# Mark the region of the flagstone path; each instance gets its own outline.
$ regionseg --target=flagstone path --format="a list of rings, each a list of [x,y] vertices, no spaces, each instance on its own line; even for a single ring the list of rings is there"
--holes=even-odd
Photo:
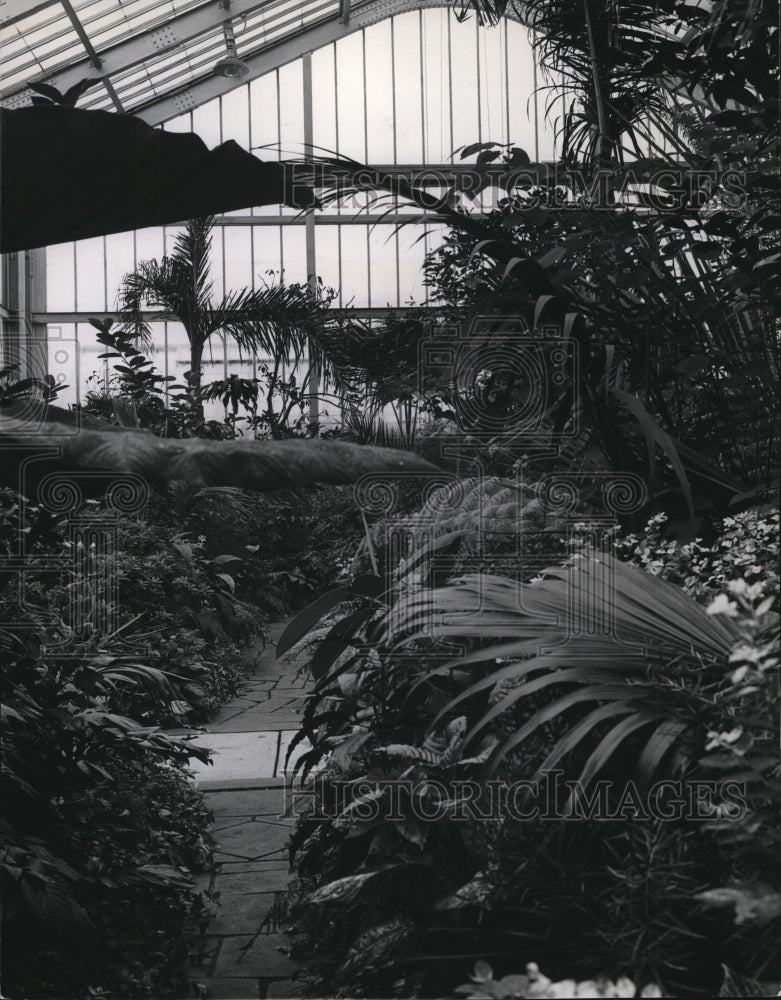
[[[282,666],[275,662],[275,646],[287,622],[272,625],[269,642],[249,655],[252,665],[241,695],[224,707],[203,733],[188,735],[196,744],[214,749],[213,766],[195,764],[196,780],[214,817],[215,850],[212,869],[201,877],[199,886],[219,895],[218,917],[191,944],[189,976],[193,995],[225,1000],[265,1000],[303,996],[303,984],[295,980],[299,969],[287,955],[292,943],[284,931],[284,900],[289,878],[287,845],[295,820],[285,817],[285,761],[288,745],[298,729],[306,691],[295,663]]]

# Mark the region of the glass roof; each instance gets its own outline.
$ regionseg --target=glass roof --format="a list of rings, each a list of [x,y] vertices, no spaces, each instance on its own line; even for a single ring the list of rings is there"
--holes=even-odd
[[[247,80],[227,80],[212,73],[215,63],[226,54],[223,25],[229,18],[233,26],[239,58],[251,65],[253,77],[264,71],[258,60],[279,44],[321,25],[344,23],[352,10],[375,6],[376,0],[294,0],[73,0],[26,3],[11,0],[12,9],[0,18],[0,104],[7,107],[24,106],[30,101],[29,83],[50,82],[63,92],[84,77],[94,77],[97,84],[80,98],[79,107],[141,112],[174,96],[186,94],[194,83],[201,87],[190,106],[196,106]],[[207,89],[209,80],[215,80],[213,92]],[[162,112],[156,122],[173,114]]]

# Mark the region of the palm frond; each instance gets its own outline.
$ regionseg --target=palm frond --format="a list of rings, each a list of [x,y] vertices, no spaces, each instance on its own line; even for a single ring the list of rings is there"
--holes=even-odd
[[[737,634],[729,621],[718,621],[677,588],[607,555],[574,558],[567,566],[548,569],[540,579],[527,585],[496,576],[468,576],[430,594],[403,599],[394,610],[387,641],[404,642],[430,634],[440,639],[491,639],[485,646],[422,675],[416,685],[429,684],[454,670],[492,668],[447,703],[432,723],[432,729],[480,695],[494,691],[494,703],[473,722],[463,742],[464,747],[517,706],[531,706],[521,727],[498,744],[487,766],[490,774],[520,745],[547,732],[556,720],[566,720],[566,732],[551,744],[539,766],[540,773],[572,755],[580,760],[579,781],[589,783],[622,743],[644,730],[645,743],[637,755],[635,771],[647,779],[681,738],[697,726],[710,703],[700,698],[700,686],[715,679],[710,667],[725,664]]]
[[[277,284],[255,289],[246,289],[227,293],[219,303],[204,308],[204,329],[207,336],[217,332],[228,334],[248,356],[254,353],[288,357],[300,355],[307,345],[309,335],[314,333],[323,321],[322,309],[316,298],[302,286]]]

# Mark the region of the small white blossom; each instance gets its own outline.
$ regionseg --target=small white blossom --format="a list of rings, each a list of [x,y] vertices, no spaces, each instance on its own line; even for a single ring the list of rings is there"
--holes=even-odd
[[[723,594],[719,594],[711,603],[706,610],[708,615],[717,615],[721,614],[732,618],[736,617],[738,612],[736,603],[728,599],[727,595]]]

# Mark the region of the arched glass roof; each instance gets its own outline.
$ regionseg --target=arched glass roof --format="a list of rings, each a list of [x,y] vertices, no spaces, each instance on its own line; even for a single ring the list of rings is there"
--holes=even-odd
[[[493,28],[481,28],[474,18],[462,23],[443,0],[308,0],[304,4],[281,0],[208,0],[78,0],[35,3],[6,0],[0,7],[3,70],[0,103],[13,107],[29,103],[31,82],[48,82],[63,92],[86,77],[97,81],[79,100],[79,107],[123,110],[169,130],[195,132],[211,147],[231,139],[265,159],[302,155],[306,143],[336,151],[359,161],[408,171],[442,167],[460,145],[481,141],[513,142],[526,148],[534,161],[556,158],[554,128],[544,117],[546,94],[535,94],[539,81],[526,29],[510,19]],[[228,213],[219,219],[213,249],[215,291],[260,283],[280,274],[288,281],[307,281],[315,274],[338,290],[337,305],[351,305],[367,319],[428,301],[422,273],[423,255],[441,242],[441,226],[400,205],[388,216],[354,203],[307,214],[272,206]],[[83,398],[93,375],[102,373],[89,316],[115,314],[120,280],[142,260],[160,256],[170,248],[178,227],[169,226],[51,246],[36,254],[38,291],[34,321],[45,331],[51,372],[70,387],[66,403]],[[168,374],[180,373],[186,364],[186,343],[178,324],[152,318],[158,366]],[[214,75],[214,65],[226,52],[223,25],[230,17],[240,57],[249,73],[239,80]],[[226,351],[205,362],[219,372],[244,371],[248,363]],[[479,196],[466,207],[480,211]],[[397,227],[406,218],[418,225]]]
[[[3,64],[0,88],[0,104],[9,107],[25,105],[31,96],[30,83],[48,82],[63,92],[84,78],[93,79],[96,85],[79,101],[81,107],[113,109],[135,113],[154,125],[171,119],[297,58],[389,17],[412,10],[446,6],[444,0],[246,0],[52,0],[45,2],[6,0],[0,7],[0,44]],[[214,75],[214,64],[227,53],[223,29],[227,20],[233,26],[239,58],[246,64],[248,74],[239,80]]]

